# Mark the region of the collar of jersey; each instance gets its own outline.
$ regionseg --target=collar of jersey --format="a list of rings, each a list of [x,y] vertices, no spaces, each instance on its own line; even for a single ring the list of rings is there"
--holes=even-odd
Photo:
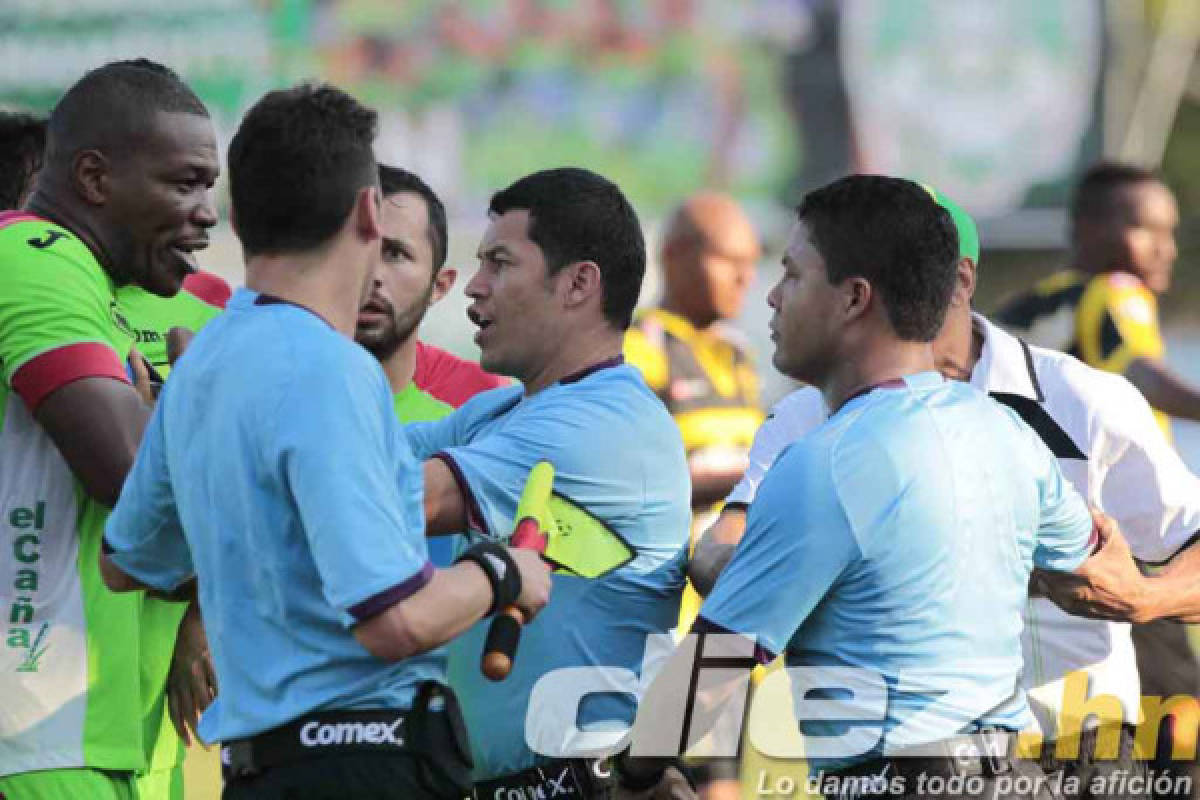
[[[623,354],[618,354],[617,356],[592,364],[562,378],[558,381],[546,387],[531,397],[525,393],[523,387],[514,386],[509,388],[517,390],[510,403],[501,408],[500,413],[506,413],[519,404],[532,401],[557,388],[577,383],[592,375],[610,368],[621,366],[626,362]]]
[[[311,315],[332,329],[334,326],[327,320],[315,311],[307,307],[270,294],[260,293],[245,287],[241,287],[235,290],[228,304],[229,307],[244,310],[249,310],[261,306],[282,306],[298,309]]]
[[[906,375],[862,388],[843,401],[837,413],[841,412],[857,401],[872,394],[877,390],[890,391],[900,389],[922,389],[936,386],[946,382],[946,378],[934,369]]]
[[[979,313],[973,313],[973,328],[981,333],[983,340],[981,355],[971,374],[970,384],[979,390],[991,393],[1014,394],[1034,400],[1041,400],[1040,392],[1028,352],[1020,340],[992,323]]]

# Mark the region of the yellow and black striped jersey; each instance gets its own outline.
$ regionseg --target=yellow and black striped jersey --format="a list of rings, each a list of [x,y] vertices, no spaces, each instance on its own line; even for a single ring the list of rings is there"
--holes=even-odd
[[[701,331],[681,316],[658,308],[640,314],[625,335],[624,354],[627,362],[639,368],[650,388],[658,395],[679,426],[690,469],[732,470],[745,469],[755,434],[763,421],[757,374],[745,344],[739,341],[737,332],[729,329]],[[680,630],[688,630],[698,611],[702,600],[688,583],[681,605]],[[691,545],[715,518],[719,503],[711,509],[694,511]]]
[[[719,469],[729,464],[744,464],[755,433],[763,420],[757,375],[745,346],[732,331],[700,331],[684,318],[662,309],[652,309],[640,315],[626,334],[624,348],[626,360],[640,369],[648,385],[659,397],[677,422],[691,464]]]
[[[1051,276],[1002,306],[992,318],[1031,344],[1067,352],[1093,367],[1121,375],[1136,358],[1161,359],[1164,354],[1156,297],[1139,278],[1127,272],[1112,272],[1093,276],[1072,269]],[[1160,427],[1169,436],[1169,423],[1166,415],[1155,411]]]

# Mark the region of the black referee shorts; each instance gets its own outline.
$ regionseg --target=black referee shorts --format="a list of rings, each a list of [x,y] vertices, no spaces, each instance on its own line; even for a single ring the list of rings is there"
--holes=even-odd
[[[348,753],[271,768],[258,775],[231,779],[225,787],[221,800],[372,800],[460,800],[463,796],[461,789],[436,777],[436,773],[420,767],[421,756],[404,753]]]

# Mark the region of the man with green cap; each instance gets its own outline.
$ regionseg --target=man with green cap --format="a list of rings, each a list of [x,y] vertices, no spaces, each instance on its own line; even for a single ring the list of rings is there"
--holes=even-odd
[[[941,331],[933,343],[937,367],[946,377],[968,382],[1015,410],[1035,430],[1056,456],[1063,475],[1089,502],[1115,519],[1136,559],[1151,562],[1173,561],[1166,570],[1135,585],[1085,586],[1036,574],[1025,610],[1022,643],[1024,661],[1023,682],[1043,734],[1042,746],[1029,748],[1065,797],[1119,797],[1150,796],[1135,789],[1145,784],[1145,764],[1134,760],[1133,743],[1140,711],[1137,670],[1127,621],[1200,619],[1199,593],[1190,588],[1200,567],[1200,548],[1187,545],[1200,528],[1200,484],[1156,430],[1156,422],[1146,400],[1123,378],[1096,370],[1063,353],[1028,346],[971,310],[980,242],[972,217],[932,188],[931,193],[954,220],[960,240],[958,284]],[[744,532],[747,511],[767,470],[784,447],[823,423],[828,414],[818,390],[803,387],[778,402],[757,434],[746,476],[728,497],[720,517],[699,542],[688,574],[699,591],[708,592]],[[1157,731],[1157,719],[1146,720]]]

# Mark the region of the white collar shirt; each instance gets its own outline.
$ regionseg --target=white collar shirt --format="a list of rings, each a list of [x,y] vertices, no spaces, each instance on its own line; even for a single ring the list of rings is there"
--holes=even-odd
[[[1193,476],[1162,434],[1144,397],[1123,377],[1093,369],[1067,354],[1028,346],[976,313],[973,325],[984,341],[981,355],[971,374],[971,384],[1016,410],[1057,455],[1060,468],[1073,487],[1091,504],[1115,518],[1137,559],[1156,564],[1167,560],[1186,545],[1200,527],[1200,480]],[[1079,730],[1090,713],[1110,717],[1122,711],[1126,722],[1137,723],[1141,718],[1139,681],[1129,625],[1070,616],[1045,598],[1031,597],[1026,604],[1022,644],[1024,663],[1023,683],[1046,739]],[[727,504],[750,504],[765,473],[784,447],[822,424],[829,412],[819,391],[810,387],[796,390],[777,403],[756,436],[746,475],[727,498]]]

